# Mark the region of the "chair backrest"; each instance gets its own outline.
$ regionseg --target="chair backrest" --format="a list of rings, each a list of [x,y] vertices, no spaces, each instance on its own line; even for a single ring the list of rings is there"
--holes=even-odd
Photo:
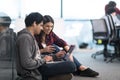
[[[107,15],[108,19],[111,29],[111,33],[112,33],[110,37],[111,39],[112,40],[117,38],[117,35],[115,25],[114,21],[111,15]]]
[[[104,39],[108,39],[109,38],[109,34],[107,25],[105,19],[92,19],[91,21],[93,32],[93,39],[99,39],[103,40]]]

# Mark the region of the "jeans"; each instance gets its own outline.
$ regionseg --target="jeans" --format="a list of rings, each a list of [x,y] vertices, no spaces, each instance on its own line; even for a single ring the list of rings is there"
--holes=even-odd
[[[82,65],[73,55],[73,59],[75,64],[77,68],[77,69]]]

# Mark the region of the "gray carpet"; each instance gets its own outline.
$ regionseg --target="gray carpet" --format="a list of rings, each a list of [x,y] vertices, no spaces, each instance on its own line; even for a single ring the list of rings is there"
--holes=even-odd
[[[95,51],[80,50],[80,51],[75,52],[74,55],[82,64],[91,68],[96,71],[98,71],[100,75],[99,76],[95,78],[83,77],[78,76],[74,76],[72,80],[120,80],[120,61],[116,60],[113,61],[113,63],[108,63],[104,62],[103,57],[102,55],[97,56],[96,59],[91,58],[91,54],[95,52]]]
[[[94,70],[99,72],[100,74],[99,76],[95,78],[85,77],[77,76],[73,76],[72,80],[120,80],[120,61],[116,60],[113,61],[113,63],[108,63],[104,62],[103,57],[104,56],[100,56],[102,55],[96,57],[96,59],[91,58],[91,54],[95,52],[96,51],[86,50],[80,50],[76,51],[73,55],[84,65],[89,67]],[[11,69],[7,69],[4,67],[4,69],[0,69],[0,80],[12,80],[12,76],[11,72],[12,73]],[[1,66],[2,68],[4,63],[1,63],[0,61],[0,68]],[[10,67],[10,64],[9,66],[7,65],[5,66]]]

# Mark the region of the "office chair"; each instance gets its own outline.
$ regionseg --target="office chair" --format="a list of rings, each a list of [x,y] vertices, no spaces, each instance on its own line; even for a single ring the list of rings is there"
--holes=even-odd
[[[112,34],[110,39],[110,43],[108,43],[112,46],[114,46],[114,53],[111,57],[110,60],[106,61],[108,62],[112,62],[114,59],[118,58],[119,60],[120,56],[120,40],[119,42],[120,38],[120,34],[119,36],[120,28],[120,26],[115,26],[113,19],[111,15],[108,15],[108,19],[111,27]]]
[[[99,55],[103,54],[104,58],[104,61],[106,61],[108,56],[109,56],[109,54],[107,50],[107,45],[109,41],[109,38],[111,34],[109,31],[109,29],[107,25],[107,21],[106,23],[105,19],[92,19],[91,21],[93,32],[93,40],[97,41],[96,42],[96,44],[100,45],[104,45],[104,47],[103,51],[99,51],[91,55],[91,57],[96,58],[97,55]]]
[[[120,30],[120,26],[115,26],[113,19],[111,15],[107,15],[104,19],[105,20],[97,19],[91,20],[92,25],[93,29],[93,40],[96,40],[97,42],[97,44],[102,44],[106,45],[104,48],[103,52],[100,52],[100,51],[93,54],[92,55],[93,58],[96,58],[97,55],[103,54],[105,58],[104,60],[106,61],[109,56],[110,58],[111,59],[106,62],[111,62],[115,59],[119,57],[120,59],[120,40],[119,42],[120,38],[119,32]],[[114,46],[114,53],[110,54],[112,53],[108,53],[107,47],[106,47],[108,44],[112,46]],[[96,37],[96,32],[97,33],[99,33],[99,35],[97,35],[99,37]],[[101,35],[104,33],[105,33],[105,35]],[[107,41],[105,44],[104,41]],[[105,38],[101,38],[101,36],[103,37]]]

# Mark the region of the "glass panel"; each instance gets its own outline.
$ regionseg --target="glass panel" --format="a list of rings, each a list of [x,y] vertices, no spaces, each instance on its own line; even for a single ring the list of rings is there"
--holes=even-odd
[[[68,0],[70,1],[66,0],[63,0],[63,17],[66,19],[87,19],[98,18],[102,18],[100,17],[104,16],[105,13],[104,10],[105,5],[108,4],[109,0]],[[120,1],[118,0],[113,0],[117,3],[117,7],[120,8]]]
[[[14,17],[14,19],[18,17],[19,15],[19,8],[20,4],[19,4],[18,0],[0,0],[0,12],[3,12],[7,14],[13,19]]]
[[[64,37],[66,41],[70,44],[75,44],[77,47],[78,48],[80,44],[84,42],[84,43],[88,43],[90,48],[91,47],[92,47],[93,42],[92,41],[92,27],[90,21],[65,21],[65,32]]]

